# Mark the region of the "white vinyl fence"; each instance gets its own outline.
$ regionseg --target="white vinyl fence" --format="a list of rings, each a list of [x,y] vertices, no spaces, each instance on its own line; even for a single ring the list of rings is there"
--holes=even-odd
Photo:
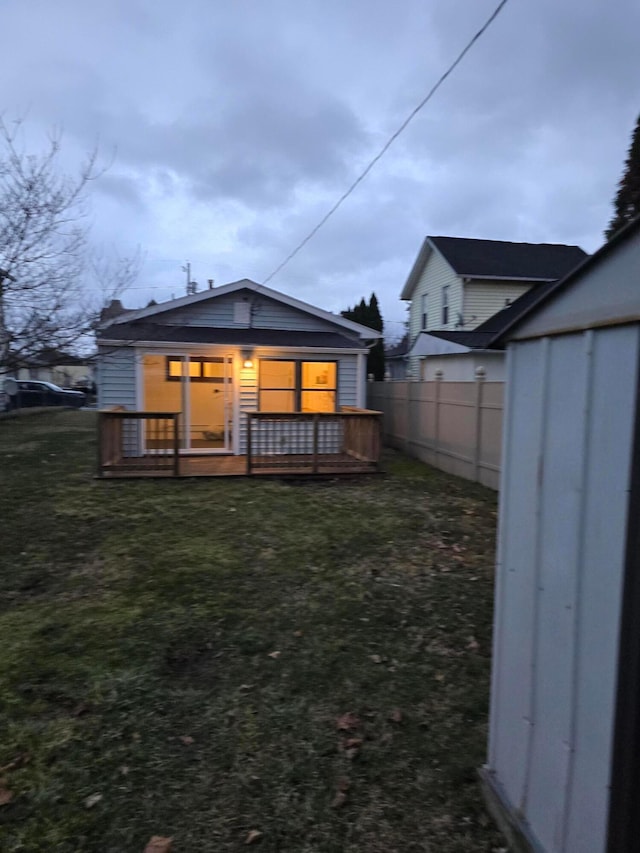
[[[484,381],[483,375],[478,375],[475,381],[398,381],[372,382],[368,384],[367,408],[383,412],[383,442],[440,469],[498,490],[502,437],[504,382]]]

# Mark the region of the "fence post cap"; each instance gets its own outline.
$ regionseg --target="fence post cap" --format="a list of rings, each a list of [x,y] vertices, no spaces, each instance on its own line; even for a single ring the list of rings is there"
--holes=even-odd
[[[435,372],[435,376],[437,380],[442,380],[444,373],[444,372],[442,368],[438,368]]]
[[[479,379],[484,378],[486,374],[486,369],[482,366],[477,366],[475,370],[475,376]]]

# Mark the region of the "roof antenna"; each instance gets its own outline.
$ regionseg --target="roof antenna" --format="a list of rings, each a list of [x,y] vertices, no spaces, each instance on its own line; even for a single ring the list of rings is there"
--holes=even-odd
[[[198,288],[198,285],[196,281],[191,280],[191,265],[189,261],[187,261],[186,266],[182,266],[182,271],[186,273],[186,295],[192,295],[196,293]]]

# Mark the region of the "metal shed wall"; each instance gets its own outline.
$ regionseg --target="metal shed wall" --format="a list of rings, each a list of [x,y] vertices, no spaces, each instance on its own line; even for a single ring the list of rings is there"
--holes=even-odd
[[[640,328],[636,324],[511,344],[508,354],[506,428],[503,455],[499,547],[488,769],[490,778],[516,823],[523,825],[546,853],[601,853],[605,850],[621,598]]]

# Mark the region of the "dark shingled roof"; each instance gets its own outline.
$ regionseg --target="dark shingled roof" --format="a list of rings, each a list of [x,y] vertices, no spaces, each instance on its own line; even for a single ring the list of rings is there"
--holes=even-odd
[[[115,324],[101,331],[100,336],[101,340],[167,342],[216,344],[246,346],[275,346],[362,349],[364,344],[359,339],[347,337],[337,333],[246,328],[225,328],[165,325],[133,321],[129,323]]]
[[[464,331],[458,330],[454,331],[440,330],[435,330],[424,333],[432,337],[450,341],[457,344],[474,349],[483,349],[491,341],[494,336],[492,332],[486,333],[479,332],[475,330]]]
[[[490,278],[521,279],[548,281],[560,279],[586,259],[587,255],[580,247],[560,244],[536,244],[441,236],[431,236],[430,240],[437,248],[458,275],[476,278]]]

